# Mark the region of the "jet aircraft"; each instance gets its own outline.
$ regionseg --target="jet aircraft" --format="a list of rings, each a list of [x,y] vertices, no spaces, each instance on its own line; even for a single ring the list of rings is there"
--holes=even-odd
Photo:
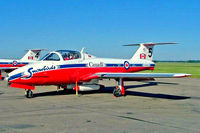
[[[27,50],[27,53],[19,60],[4,59],[0,59],[0,79],[1,81],[3,79],[2,75],[2,71],[4,71],[8,73],[19,67],[21,67],[33,62],[38,61],[40,57],[40,53],[42,49],[35,49],[31,50]]]
[[[107,78],[108,79],[115,79],[118,81],[118,85],[113,91],[113,95],[117,97],[125,95],[124,81],[129,80],[135,81],[140,80],[147,80],[155,78],[177,78],[190,76],[190,74],[180,73],[133,73],[136,72],[146,70],[154,70],[155,64],[152,60],[153,58],[153,48],[155,45],[176,44],[174,43],[142,43],[140,44],[130,44],[124,46],[139,46],[139,47],[135,54],[129,59],[120,59],[102,58],[98,58],[92,55],[83,52],[82,48],[81,52],[70,50],[59,50],[52,52],[48,53],[39,63],[30,64],[13,71],[8,74],[8,81],[11,87],[25,89],[27,99],[28,98],[32,98],[33,94],[32,90],[34,90],[35,86],[48,85],[55,85],[59,88],[68,89],[74,89],[78,95],[78,91],[98,90],[102,87],[98,82],[99,80]]]

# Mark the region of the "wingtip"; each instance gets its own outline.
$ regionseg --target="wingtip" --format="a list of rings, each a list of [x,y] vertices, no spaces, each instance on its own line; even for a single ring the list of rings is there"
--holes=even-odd
[[[174,77],[177,78],[190,77],[193,75],[191,74],[175,74]]]

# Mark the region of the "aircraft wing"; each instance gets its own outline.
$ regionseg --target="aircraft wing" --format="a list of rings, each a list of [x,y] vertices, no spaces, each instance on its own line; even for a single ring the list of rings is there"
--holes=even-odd
[[[191,76],[191,74],[179,73],[97,73],[94,75],[96,75],[101,78],[178,78]]]
[[[133,79],[142,79],[147,80],[145,79],[161,78],[176,78],[187,77],[191,76],[191,74],[179,73],[97,73],[89,76],[87,76],[81,79],[86,81],[88,80],[100,78],[123,78],[130,79],[128,78]]]
[[[16,67],[2,67],[4,68],[0,68],[0,70],[9,70],[7,69],[12,70],[13,68],[13,70],[18,68]]]

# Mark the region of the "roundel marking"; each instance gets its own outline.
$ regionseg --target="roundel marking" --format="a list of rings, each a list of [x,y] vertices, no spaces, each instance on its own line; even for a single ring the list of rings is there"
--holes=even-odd
[[[124,67],[127,71],[130,67],[130,65],[128,61],[125,61],[124,63]]]
[[[18,62],[17,61],[13,61],[13,66],[17,66]]]

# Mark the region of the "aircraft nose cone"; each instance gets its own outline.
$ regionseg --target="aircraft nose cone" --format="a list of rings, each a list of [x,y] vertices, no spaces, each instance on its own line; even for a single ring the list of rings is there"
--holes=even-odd
[[[11,83],[15,80],[21,77],[22,77],[22,73],[19,73],[15,74],[9,74],[8,77],[8,82],[12,82]]]

